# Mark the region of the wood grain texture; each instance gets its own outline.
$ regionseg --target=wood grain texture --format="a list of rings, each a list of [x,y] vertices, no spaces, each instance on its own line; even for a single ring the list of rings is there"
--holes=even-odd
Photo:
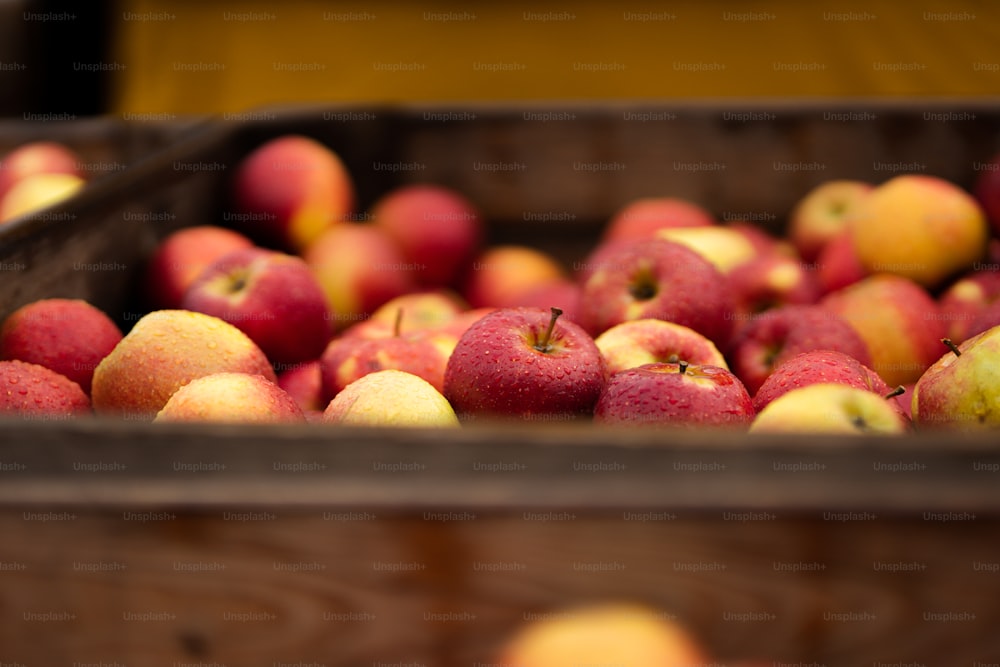
[[[831,521],[818,516],[737,518],[725,513],[713,518],[682,513],[643,515],[558,512],[486,513],[462,510],[383,517],[377,510],[258,511],[234,508],[177,514],[167,510],[145,516],[76,510],[66,516],[3,511],[0,521],[4,542],[0,550],[0,660],[32,665],[110,662],[150,665],[213,663],[232,665],[323,664],[328,666],[398,663],[451,667],[490,662],[502,641],[523,624],[588,602],[625,599],[649,603],[691,629],[723,661],[757,658],[789,663],[872,664],[916,661],[926,665],[973,664],[999,655],[1000,641],[994,631],[1000,612],[997,593],[999,531],[995,520],[941,521],[876,517],[858,521]]]

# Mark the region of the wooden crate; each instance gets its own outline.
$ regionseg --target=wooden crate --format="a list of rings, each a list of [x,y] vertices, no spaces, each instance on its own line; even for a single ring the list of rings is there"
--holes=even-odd
[[[1000,486],[1000,455],[995,436],[916,435],[901,439],[761,436],[640,432],[572,423],[470,426],[454,432],[343,428],[153,425],[97,420],[0,423],[0,662],[21,664],[474,666],[494,663],[496,647],[523,623],[589,600],[626,599],[650,603],[687,624],[723,665],[754,657],[775,665],[977,665],[1000,661]],[[530,239],[571,263],[583,256],[609,212],[639,194],[678,194],[706,204],[722,218],[754,212],[762,224],[779,228],[793,200],[812,184],[836,176],[882,180],[890,174],[872,165],[915,163],[966,185],[1000,140],[1000,106],[862,104],[805,106],[745,105],[357,109],[275,111],[197,129],[130,169],[82,204],[75,225],[39,225],[0,245],[2,261],[23,257],[24,276],[0,282],[4,313],[24,298],[72,293],[89,298],[126,323],[136,319],[131,291],[147,251],[171,228],[226,219],[225,181],[237,159],[265,138],[293,128],[337,147],[356,175],[363,205],[396,183],[422,179],[452,185],[483,206],[494,239]],[[71,263],[120,265],[101,280],[81,276]],[[726,164],[726,169],[674,169],[673,164]],[[525,168],[487,171],[474,165],[503,163]],[[126,225],[125,211],[154,214]],[[567,213],[546,221],[525,213]],[[387,164],[426,165],[418,169],[384,169]],[[22,284],[45,273],[41,287]],[[816,163],[826,168],[775,168]]]

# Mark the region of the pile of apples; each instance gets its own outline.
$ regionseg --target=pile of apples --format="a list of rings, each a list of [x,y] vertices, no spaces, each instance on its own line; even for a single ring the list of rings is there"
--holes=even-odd
[[[975,194],[931,175],[898,175],[880,184],[846,180],[829,181],[802,195],[781,238],[747,222],[722,224],[700,205],[670,196],[631,200],[611,217],[589,256],[571,267],[528,245],[487,245],[484,217],[464,195],[434,183],[398,186],[359,214],[351,174],[334,150],[305,136],[283,135],[267,141],[242,158],[230,182],[230,223],[184,228],[165,237],[146,265],[142,285],[146,309],[125,336],[105,313],[80,300],[48,299],[26,305],[7,317],[0,332],[0,412],[45,419],[92,414],[145,421],[312,422],[367,425],[456,427],[470,422],[579,420],[638,427],[899,434],[922,428],[975,429],[1000,425],[1000,171],[981,171]]]
[[[0,225],[68,198],[81,189],[87,182],[88,174],[83,167],[84,163],[76,152],[65,144],[54,141],[32,141],[19,146],[0,157]]]

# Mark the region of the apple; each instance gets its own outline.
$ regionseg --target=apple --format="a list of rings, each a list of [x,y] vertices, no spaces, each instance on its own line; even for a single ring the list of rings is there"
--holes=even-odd
[[[771,249],[771,246],[761,247],[759,240],[751,237],[743,230],[735,228],[731,225],[715,225],[715,226],[667,228],[657,232],[655,238],[675,242],[688,247],[710,262],[721,273],[726,274],[736,267],[759,256],[762,251]]]
[[[982,209],[974,198],[956,185],[944,179],[926,175],[904,174],[893,178],[876,187],[861,202],[850,222],[850,229],[861,264],[871,273],[889,273],[907,278],[926,288],[934,288],[956,275],[970,269],[973,264],[986,256],[989,233],[989,226]]]
[[[1000,152],[977,164],[977,172],[973,186],[973,193],[983,209],[992,227],[994,237],[1000,236]]]
[[[342,337],[384,338],[400,334],[440,328],[450,323],[461,314],[469,310],[468,306],[460,296],[448,289],[434,289],[408,293],[391,299],[375,310],[368,319],[349,326],[343,332]]]
[[[80,168],[81,161],[79,155],[65,144],[53,141],[33,141],[18,146],[6,154],[0,162],[0,200],[2,200],[14,184],[30,176],[41,174],[62,174],[83,177]]]
[[[997,369],[1000,365],[1000,326],[996,326],[971,337],[957,345],[948,339],[941,341],[949,349],[922,374],[916,383],[911,399],[911,407],[914,420],[918,427],[967,431],[982,429],[994,429],[1000,426],[1000,385],[997,381]]]
[[[621,371],[611,377],[594,410],[595,423],[646,427],[721,428],[745,430],[754,416],[752,400],[746,389],[736,376],[724,368],[708,365],[690,365],[684,361],[676,363],[653,363]]]
[[[787,235],[803,259],[807,262],[815,261],[828,242],[842,233],[848,227],[850,217],[854,215],[863,199],[872,191],[874,185],[862,181],[846,179],[838,179],[824,182],[816,186],[808,192],[798,201],[789,216]]]
[[[169,234],[157,244],[145,267],[143,282],[146,304],[151,310],[172,309],[180,308],[184,294],[201,272],[211,264],[229,252],[254,247],[253,242],[247,237],[231,229],[213,225],[201,225],[180,229]]]
[[[603,357],[591,338],[578,324],[559,319],[560,309],[512,308],[498,310],[485,316],[470,326],[459,340],[447,363],[444,380],[444,394],[461,418],[482,417],[500,419],[568,418],[591,414],[607,378],[607,369]]]
[[[792,304],[778,307],[762,312],[751,320],[735,334],[728,357],[731,361],[731,369],[741,380],[751,394],[755,394],[773,370],[787,360],[802,353],[817,350],[829,350],[847,354],[865,366],[872,364],[867,345],[854,328],[824,308],[814,305],[798,305]]]
[[[691,632],[678,622],[669,619],[660,611],[642,604],[623,601],[606,601],[565,608],[528,623],[519,628],[503,641],[493,664],[505,667],[581,667],[587,665],[625,667],[706,667],[714,664]]]
[[[936,302],[926,290],[910,279],[892,274],[876,274],[823,297],[820,303],[855,328],[867,345],[874,370],[889,384],[893,386],[913,382],[939,357],[940,339],[945,335],[946,327]]]
[[[696,252],[679,243],[661,240],[618,243],[584,285],[581,325],[595,337],[613,326],[626,321],[651,318],[669,321],[689,327],[713,341],[717,347],[725,348],[732,330],[735,307],[728,281],[713,265]]]
[[[736,319],[743,321],[746,315],[760,313],[776,306],[798,304],[812,304],[818,301],[821,295],[821,288],[815,274],[804,266],[800,259],[776,253],[768,253],[750,260],[732,269],[728,275],[735,297],[739,314]]]
[[[562,310],[564,319],[579,323],[581,318],[583,291],[581,284],[567,278],[549,281],[528,289],[522,294],[519,300],[520,305],[527,307],[549,308],[555,306]]]
[[[0,224],[56,204],[68,198],[81,189],[86,183],[84,178],[72,174],[56,173],[43,173],[25,177],[13,184],[0,202]]]
[[[911,428],[911,424],[897,407],[882,397],[868,390],[837,383],[816,383],[789,391],[771,402],[757,414],[749,428],[749,433],[825,433],[841,435],[865,435],[896,436],[906,434]]]
[[[355,189],[350,173],[336,152],[313,138],[290,133],[271,139],[258,146],[239,161],[232,182],[232,201],[237,212],[233,217],[241,230],[262,245],[288,251],[301,251],[315,241],[324,231],[346,219],[355,205]]]
[[[16,360],[2,360],[0,364],[0,415],[28,419],[56,419],[86,416],[92,414],[90,400],[78,384],[53,370],[37,364]]]
[[[700,227],[716,225],[716,221],[712,214],[700,205],[680,198],[665,196],[661,197],[645,197],[631,200],[613,215],[606,226],[600,242],[627,241],[651,239],[661,229],[679,227]]]
[[[350,325],[366,319],[378,308],[391,299],[417,290],[411,264],[407,262],[395,242],[380,228],[367,224],[344,222],[328,229],[304,250],[302,256],[313,271],[326,295],[328,306],[335,320],[335,329],[342,330]]]
[[[323,413],[323,423],[357,426],[454,428],[460,426],[456,413],[443,395],[427,382],[418,376],[395,369],[388,369],[367,374],[348,385],[330,401]]]
[[[849,228],[829,240],[822,248],[816,261],[814,269],[822,294],[830,293],[858,282],[871,274],[859,259]]]
[[[98,414],[140,420],[152,420],[175,391],[192,380],[210,374],[227,371],[261,375],[274,383],[276,379],[271,363],[257,345],[238,328],[216,317],[185,310],[153,311],[138,320],[130,331],[98,365],[94,372],[91,395],[94,409]]]
[[[373,224],[385,230],[399,245],[406,260],[415,266],[414,275],[418,285],[429,287],[455,286],[461,273],[479,250],[484,238],[483,217],[470,201],[457,192],[443,186],[427,184],[402,185],[382,196],[370,209]]]
[[[484,307],[507,308],[520,306],[524,294],[539,285],[566,278],[565,269],[550,255],[534,248],[518,245],[496,245],[486,249],[475,258],[463,280],[463,295],[472,308]]]
[[[211,422],[234,423],[293,423],[306,421],[303,413],[293,398],[276,384],[263,376],[236,372],[220,372],[193,379],[173,393],[155,417],[153,422]]]
[[[842,384],[870,391],[882,397],[886,397],[894,391],[876,372],[853,357],[842,352],[824,349],[800,353],[776,365],[753,396],[754,409],[759,413],[772,401],[792,390],[813,384],[824,383],[833,383]]]
[[[405,317],[400,309],[394,336],[376,337],[343,336],[329,342],[320,359],[322,394],[324,400],[328,401],[352,382],[372,372],[388,369],[402,370],[418,376],[427,381],[439,391],[444,390],[444,376],[448,360],[459,339],[456,335],[433,329],[417,330],[407,334],[401,333]]]
[[[457,338],[461,338],[467,329],[487,315],[500,309],[491,307],[484,307],[467,310],[461,313],[456,316],[450,321],[438,327],[437,331],[441,333],[454,335]]]
[[[77,299],[47,298],[29,303],[11,313],[0,327],[0,359],[7,360],[15,359],[47,367],[77,383],[86,394],[90,394],[92,377],[96,366],[122,339],[122,332],[107,314],[84,300]]]
[[[613,375],[621,371],[652,363],[674,363],[685,361],[693,365],[709,365],[729,369],[725,358],[712,341],[690,328],[676,323],[655,319],[642,319],[624,322],[608,329],[593,340],[606,361],[609,374]]]
[[[329,312],[325,295],[312,271],[302,258],[281,252],[255,247],[233,251],[225,255],[204,270],[189,288],[182,299],[181,308],[215,316],[237,327],[256,343],[273,364],[290,364],[318,358],[333,335],[332,317]]]
[[[281,367],[277,374],[277,385],[292,397],[305,415],[308,420],[312,421],[321,414],[328,402],[324,400],[322,389],[322,379],[319,359],[315,359],[285,367]]]
[[[947,324],[946,337],[957,343],[1000,323],[995,313],[1000,313],[1000,300],[1000,271],[984,269],[984,268],[967,273],[948,286],[938,298],[938,302],[943,318]]]

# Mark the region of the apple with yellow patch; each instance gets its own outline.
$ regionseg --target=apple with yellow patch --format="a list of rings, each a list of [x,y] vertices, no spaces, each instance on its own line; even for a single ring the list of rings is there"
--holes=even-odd
[[[935,288],[948,279],[970,269],[973,264],[986,256],[990,230],[985,214],[975,198],[958,186],[944,179],[928,175],[904,174],[893,178],[878,186],[863,199],[850,222],[850,230],[856,251],[863,267],[873,273],[889,273],[907,278],[926,288]]]

